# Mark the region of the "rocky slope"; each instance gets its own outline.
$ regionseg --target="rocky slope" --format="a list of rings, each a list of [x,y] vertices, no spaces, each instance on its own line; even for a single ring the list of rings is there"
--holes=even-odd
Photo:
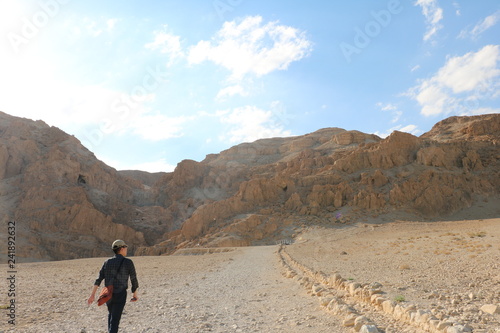
[[[330,224],[352,220],[362,216],[374,216],[395,211],[400,211],[428,218],[443,217],[467,208],[479,200],[497,200],[500,187],[499,140],[500,114],[471,117],[453,117],[436,124],[432,130],[421,137],[396,131],[384,140],[372,135],[332,128],[293,138],[260,140],[250,144],[241,144],[217,155],[209,156],[201,163],[187,161],[180,163],[173,175],[191,175],[189,185],[194,208],[179,231],[165,235],[166,240],[152,247],[141,248],[139,253],[146,254],[170,253],[179,247],[200,246],[232,246],[268,243],[293,236],[296,227],[305,224]],[[163,179],[158,186],[165,188],[180,186],[171,179]]]
[[[428,218],[441,217],[466,209],[479,200],[497,200],[500,188],[500,114],[471,117],[453,117],[436,124],[431,131],[419,137],[396,131],[385,139],[356,131],[328,128],[298,137],[265,139],[238,145],[220,153],[209,155],[201,162],[186,160],[180,162],[172,173],[149,174],[135,171],[118,172],[99,161],[74,138],[40,121],[36,122],[0,114],[0,203],[4,220],[16,219],[23,244],[18,255],[30,259],[60,259],[103,255],[114,238],[126,238],[135,254],[155,255],[172,253],[180,248],[196,246],[242,246],[254,244],[269,244],[281,239],[293,237],[295,230],[305,224],[321,224],[346,223],[362,216],[374,216],[396,211]]]
[[[147,236],[155,231],[146,223],[142,224],[137,221],[138,210],[145,215],[149,214],[159,218],[164,211],[162,207],[154,206],[151,192],[139,181],[121,175],[115,170],[102,163],[75,138],[54,127],[50,127],[41,121],[34,121],[13,117],[0,112],[0,197],[1,217],[3,221],[16,220],[17,258],[30,260],[45,259],[64,259],[104,255],[109,253],[109,244],[116,238],[128,239],[131,244],[145,246],[154,238]],[[167,225],[162,227],[163,232],[169,229]]]

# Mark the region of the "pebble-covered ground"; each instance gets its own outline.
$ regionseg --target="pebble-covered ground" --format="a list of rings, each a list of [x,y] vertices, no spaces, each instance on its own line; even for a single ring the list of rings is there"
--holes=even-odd
[[[329,274],[337,271],[346,279],[363,283],[380,283],[386,295],[398,302],[417,304],[419,308],[427,308],[443,318],[452,318],[473,328],[475,332],[500,332],[500,314],[487,314],[480,309],[484,304],[500,304],[500,219],[445,222],[394,222],[377,225],[355,224],[333,228],[309,227],[285,250],[294,258],[311,269]],[[278,245],[230,249],[226,252],[198,255],[147,257],[132,257],[137,269],[140,286],[138,302],[127,304],[122,320],[120,332],[298,332],[302,333],[337,332],[352,332],[352,328],[343,327],[344,319],[326,311],[320,305],[317,298],[295,280],[286,278],[277,253]],[[22,264],[17,265],[16,288],[16,326],[9,325],[7,315],[0,316],[0,332],[73,332],[77,333],[106,332],[107,308],[85,303],[105,257],[66,261]],[[391,333],[420,331],[389,319],[366,305],[361,304],[357,309],[375,321],[381,332]],[[8,298],[4,291],[0,297],[0,306],[5,307]],[[7,265],[0,265],[0,269],[7,274]]]
[[[476,332],[500,332],[500,314],[489,314],[480,309],[485,305],[497,305],[500,311],[500,219],[439,222],[396,222],[377,225],[365,224],[352,225],[337,229],[311,228],[299,237],[297,243],[287,248],[287,252],[297,260],[315,271],[322,271],[328,274],[338,272],[346,279],[361,283],[380,283],[390,299],[404,304],[411,303],[421,308],[431,310],[440,318],[449,318],[468,325]]]
[[[137,269],[140,286],[138,302],[126,304],[119,332],[177,332],[181,333],[210,332],[347,332],[340,324],[340,319],[324,313],[317,301],[307,294],[301,286],[282,276],[281,268],[278,264],[277,246],[239,248],[229,252],[203,255],[151,257],[132,257]],[[3,315],[0,332],[93,332],[106,332],[107,308],[95,305],[87,306],[86,301],[104,258],[24,264],[19,265],[16,327],[11,327]]]

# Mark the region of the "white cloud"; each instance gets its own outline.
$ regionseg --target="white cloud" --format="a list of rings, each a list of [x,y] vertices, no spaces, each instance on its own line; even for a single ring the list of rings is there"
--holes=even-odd
[[[475,53],[470,52],[461,57],[454,57],[449,59],[445,66],[440,69],[437,75],[439,82],[452,89],[454,93],[458,93],[475,89],[480,83],[500,75],[500,69],[497,68],[497,63],[500,59],[500,50],[499,46],[489,45]]]
[[[422,80],[419,85],[410,89],[409,95],[419,103],[422,108],[421,113],[426,116],[442,114],[447,114],[453,111],[458,113],[469,112],[477,107],[470,108],[471,101],[476,101],[480,99],[494,99],[498,97],[498,89],[500,85],[498,78],[500,75],[500,70],[497,65],[500,60],[500,45],[487,45],[477,52],[470,52],[462,56],[448,58],[446,64],[430,79]]]
[[[97,86],[79,87],[60,81],[53,75],[54,67],[51,63],[39,58],[29,52],[25,52],[22,59],[18,59],[0,55],[0,71],[2,75],[0,79],[0,90],[3,96],[0,100],[0,109],[14,115],[35,119],[43,118],[48,124],[62,127],[72,122],[85,125],[90,123],[103,112],[102,108],[96,106],[103,102],[116,97],[110,90]],[[105,103],[108,107],[110,103]]]
[[[403,112],[398,110],[397,110],[393,113],[394,115],[392,121],[392,123],[398,122],[401,117],[403,114]]]
[[[470,111],[459,114],[461,116],[470,116],[474,115],[491,114],[495,114],[500,113],[500,108],[478,107],[480,108],[475,109],[471,109]]]
[[[165,31],[154,31],[154,41],[150,43],[145,44],[145,48],[153,50],[157,50],[163,54],[167,54],[170,58],[168,65],[172,65],[173,61],[184,56],[181,44],[180,37],[172,34]]]
[[[456,3],[458,2],[453,2],[453,5],[455,9],[455,12],[456,16],[461,16],[461,13],[460,4]]]
[[[0,25],[0,31],[3,38],[8,33],[14,33],[19,34],[21,29],[20,28],[20,18],[25,17],[27,12],[32,12],[36,11],[35,4],[23,1],[9,0],[0,1],[0,22],[2,22]]]
[[[18,53],[13,47],[5,48],[0,53],[0,87],[2,94],[0,100],[0,110],[16,116],[43,120],[50,125],[59,127],[65,131],[76,136],[85,144],[94,147],[102,142],[104,136],[114,133],[120,133],[138,124],[145,123],[149,118],[141,120],[142,117],[149,117],[150,103],[155,100],[155,92],[166,80],[166,72],[160,67],[146,69],[143,76],[137,78],[137,84],[127,91],[122,91],[107,84],[99,83],[91,73],[81,79],[74,79],[74,74],[68,65],[68,72],[62,72],[59,62],[67,59],[58,59],[57,49],[51,44],[46,45],[45,40],[50,39],[61,42],[64,37],[76,31],[87,37],[97,36],[108,32],[115,27],[118,19],[94,19],[68,17],[61,15],[59,20],[55,20],[41,32],[28,41],[26,45],[22,44]],[[14,5],[25,16],[29,16],[29,12],[41,8],[24,8]],[[0,3],[0,18],[4,15],[2,11],[3,3]],[[62,51],[66,52],[67,44],[61,44]],[[83,63],[90,59],[82,59]],[[13,27],[13,32],[18,31]]]
[[[386,104],[381,103],[377,103],[377,107],[378,106],[382,109],[380,110],[387,111],[392,111],[397,109],[397,107],[390,103]]]
[[[68,47],[68,45],[81,45],[90,39],[101,43],[105,41],[109,42],[109,39],[116,30],[117,24],[122,20],[118,18],[94,17],[91,17],[75,15],[60,15],[54,17],[54,24],[49,25],[44,29],[53,31],[47,34],[51,40],[59,40],[56,45],[64,45],[64,47]],[[64,7],[61,7],[60,11],[63,12]]]
[[[224,88],[220,90],[216,97],[216,100],[225,100],[226,97],[229,97],[237,95],[244,96],[248,96],[248,92],[244,89],[242,85],[238,84],[230,86]]]
[[[87,31],[91,36],[95,37],[99,36],[102,32],[103,31],[99,26],[98,22],[85,18],[84,21],[85,26],[84,26]]]
[[[422,131],[418,129],[419,128],[415,125],[408,125],[403,127],[402,125],[398,125],[389,129],[385,132],[378,132],[372,133],[382,138],[385,138],[395,131],[397,131],[409,133],[416,136],[422,134]]]
[[[82,19],[82,22],[72,22],[70,23],[74,29],[80,33],[83,31],[87,33],[90,37],[98,37],[105,32],[109,33],[113,30],[115,26],[119,19],[114,18],[108,19],[102,19],[94,20],[86,17]]]
[[[415,135],[419,135],[421,132],[416,125],[406,125],[408,126],[401,127],[399,130],[399,131],[409,133]]]
[[[133,131],[136,134],[147,140],[154,141],[159,141],[182,136],[183,134],[183,125],[192,118],[183,116],[173,117],[169,117],[161,114],[151,115],[145,114],[131,122],[129,126]]]
[[[128,166],[125,168],[119,168],[122,170],[126,169],[129,170],[141,170],[152,173],[161,172],[173,172],[176,166],[176,165],[169,164],[163,157],[162,159],[161,159],[157,161],[141,163]]]
[[[385,132],[381,132],[377,131],[372,134],[374,134],[378,136],[383,139],[387,137],[395,130],[398,130],[394,128],[392,128],[390,129],[389,130]]]
[[[379,102],[379,103],[375,104],[383,111],[391,112],[393,116],[393,119],[390,121],[393,123],[397,123],[403,114],[403,112],[399,110],[398,109],[395,105],[390,103],[384,104]]]
[[[109,30],[113,30],[116,25],[116,24],[119,20],[120,19],[112,18],[114,19],[109,19],[106,21],[108,29]]]
[[[440,22],[443,18],[443,10],[438,5],[437,0],[417,0],[415,3],[416,6],[420,6],[422,8],[422,12],[425,17],[426,21],[426,27],[427,29],[422,40],[426,41],[430,39],[434,35],[443,27]]]
[[[500,20],[500,10],[497,11],[483,20],[479,22],[470,30],[465,30],[467,29],[462,30],[458,37],[461,38],[465,38],[470,36],[473,39],[477,38],[478,36],[484,32],[497,24]]]
[[[222,28],[211,41],[201,41],[190,49],[188,60],[190,64],[198,64],[208,60],[227,69],[232,73],[230,79],[239,80],[249,73],[257,76],[261,76],[277,70],[285,70],[292,62],[297,61],[307,56],[312,51],[312,45],[303,32],[290,26],[280,25],[276,22],[263,23],[262,16],[244,18],[239,24],[235,21],[225,22]]]
[[[282,124],[275,119],[273,112],[260,109],[254,106],[245,106],[230,110],[219,111],[218,114],[221,123],[229,125],[229,129],[226,135],[221,137],[222,140],[228,140],[232,143],[249,142],[264,138],[279,137],[284,137],[292,135],[290,131],[284,129]]]
[[[164,157],[156,161],[147,162],[141,163],[128,163],[114,159],[104,155],[102,156],[98,153],[96,153],[96,157],[107,165],[112,167],[118,170],[139,170],[148,172],[152,173],[161,172],[173,172],[176,166],[168,163]]]
[[[91,84],[87,85],[69,82],[57,75],[56,64],[46,57],[39,57],[39,48],[33,47],[25,50],[20,57],[12,53],[0,53],[0,90],[2,94],[0,101],[0,110],[12,115],[34,119],[41,119],[52,126],[56,126],[77,137],[90,149],[100,144],[106,135],[120,133],[132,129],[138,134],[150,140],[156,140],[180,135],[179,124],[179,119],[167,120],[150,116],[150,103],[155,100],[155,89],[162,85],[165,74],[159,66],[155,69],[148,68],[145,72],[143,77],[138,80],[138,84],[126,92],[121,91],[99,84]],[[166,125],[161,133],[157,128],[160,124]],[[142,125],[149,126],[150,130],[137,128]]]
[[[416,99],[422,108],[421,113],[426,116],[436,115],[445,112],[445,107],[452,104],[455,100],[443,91],[443,87],[437,82],[432,79],[429,81],[425,81],[420,85],[418,94],[416,95]]]
[[[420,65],[416,65],[409,70],[412,72],[413,72],[419,69],[420,69]]]
[[[156,98],[153,91],[140,90],[146,94],[139,94],[139,89],[126,93],[96,84],[92,85],[80,85],[66,82],[53,75],[53,69],[50,63],[30,57],[30,61],[25,63],[9,62],[9,66],[0,60],[0,72],[6,75],[4,79],[0,78],[0,89],[3,93],[0,102],[0,109],[10,114],[33,119],[42,119],[50,125],[59,127],[72,134],[79,136],[85,136],[90,128],[96,128],[103,134],[117,133],[129,128],[131,123],[148,112],[148,104]]]

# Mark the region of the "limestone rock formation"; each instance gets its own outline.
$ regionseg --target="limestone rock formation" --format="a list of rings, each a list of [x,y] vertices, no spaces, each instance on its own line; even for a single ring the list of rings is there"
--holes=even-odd
[[[109,254],[109,245],[115,238],[124,238],[131,246],[131,254],[142,255],[170,254],[187,247],[245,246],[255,244],[273,244],[277,241],[291,238],[301,225],[344,223],[357,218],[399,211],[426,218],[441,217],[461,211],[482,200],[498,200],[500,192],[500,115],[449,118],[438,123],[427,133],[419,137],[397,131],[384,139],[368,134],[336,128],[327,128],[297,137],[264,139],[235,146],[218,154],[210,154],[202,162],[182,160],[173,172],[152,174],[138,171],[117,171],[101,162],[75,138],[42,122],[18,118],[0,112],[0,204],[3,220],[17,220],[19,227],[19,257],[28,260],[50,260],[105,255]]]
[[[117,171],[103,164],[75,138],[54,127],[50,127],[43,122],[13,117],[0,112],[0,197],[1,217],[3,221],[16,220],[18,245],[16,254],[19,260],[34,260],[63,259],[109,255],[109,248],[112,241],[118,238],[127,239],[131,246],[132,254],[136,247],[148,245],[154,242],[151,236],[159,230],[163,233],[169,230],[168,222],[163,215],[163,211],[152,213],[156,208],[153,194],[140,181],[120,175]],[[153,215],[156,225],[141,224],[137,223],[143,214]]]
[[[241,221],[242,214],[251,214],[264,210],[268,218],[277,217],[297,224],[302,222],[327,223],[335,220],[335,212],[348,208],[359,210],[365,214],[380,214],[391,211],[400,210],[425,217],[445,216],[469,207],[476,201],[488,198],[497,201],[500,185],[497,141],[500,133],[496,129],[500,120],[499,114],[474,117],[455,117],[437,124],[432,131],[419,138],[407,133],[395,132],[384,140],[375,136],[353,131],[349,132],[339,129],[324,129],[302,137],[259,140],[252,144],[241,144],[217,155],[212,155],[204,161],[213,174],[220,170],[228,176],[221,182],[209,182],[212,186],[210,193],[221,193],[214,202],[206,201],[182,224],[181,233],[165,242],[169,245],[162,249],[162,242],[155,247],[156,253],[171,253],[173,240],[182,247],[209,243],[214,237],[237,237],[237,243],[244,239],[251,243],[271,242],[284,237],[291,224],[278,223],[273,233],[262,232],[253,219]],[[149,249],[143,248],[140,253],[148,253]]]

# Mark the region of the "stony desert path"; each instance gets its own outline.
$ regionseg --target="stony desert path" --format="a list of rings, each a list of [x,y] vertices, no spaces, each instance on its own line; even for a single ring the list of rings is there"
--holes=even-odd
[[[200,255],[154,257],[133,257],[138,273],[140,288],[140,300],[135,303],[128,303],[125,309],[120,332],[335,332],[347,332],[340,324],[339,319],[322,310],[317,299],[307,294],[306,290],[295,281],[282,276],[282,267],[278,265],[277,246],[239,248],[229,252]],[[104,258],[24,264],[19,265],[19,294],[17,298],[17,323],[15,330],[3,320],[0,331],[13,332],[105,332],[107,311],[105,307],[87,306],[85,302]]]
[[[434,222],[430,223],[402,221],[377,225],[361,224],[337,228],[310,227],[297,238],[295,243],[280,250],[278,246],[269,246],[217,249],[187,249],[174,256],[132,257],[138,273],[140,301],[126,305],[120,332],[195,332],[333,332],[340,333],[355,332],[346,326],[353,317],[370,319],[383,333],[418,333],[429,331],[421,325],[426,313],[432,313],[448,332],[500,333],[500,219]],[[16,279],[16,327],[9,325],[7,316],[0,312],[0,332],[51,332],[106,333],[107,308],[85,304],[105,257],[75,260],[18,264]],[[357,292],[376,283],[386,299],[383,307],[372,305],[379,298],[366,300]],[[397,297],[403,297],[398,309],[413,311],[415,321],[409,322],[396,317],[396,308],[385,307],[385,303],[396,304]],[[344,277],[343,288],[331,286],[335,271]],[[0,305],[3,309],[8,300],[5,282],[0,298]],[[7,275],[7,266],[3,264],[0,268]],[[327,283],[321,282],[326,273],[329,277]],[[353,311],[341,311],[346,306]],[[320,306],[328,299],[328,306]]]

